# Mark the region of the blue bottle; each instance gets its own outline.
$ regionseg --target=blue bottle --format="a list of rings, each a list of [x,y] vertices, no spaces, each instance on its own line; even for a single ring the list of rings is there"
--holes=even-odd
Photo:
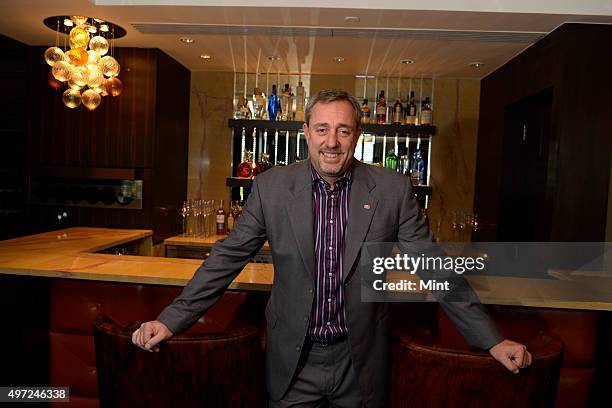
[[[268,100],[268,119],[271,120],[276,120],[279,113],[280,102],[277,93],[276,85],[272,85],[272,92]]]

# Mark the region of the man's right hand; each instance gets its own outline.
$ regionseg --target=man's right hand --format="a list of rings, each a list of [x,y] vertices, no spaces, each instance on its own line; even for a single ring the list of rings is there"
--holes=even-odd
[[[152,351],[159,352],[159,343],[173,336],[172,332],[166,325],[159,321],[156,320],[143,323],[132,335],[132,343],[146,351],[154,352]]]

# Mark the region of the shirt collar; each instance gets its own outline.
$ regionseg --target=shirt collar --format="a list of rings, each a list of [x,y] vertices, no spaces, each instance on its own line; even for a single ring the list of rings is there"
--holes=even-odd
[[[341,187],[345,185],[351,186],[353,167],[353,163],[346,171],[345,171],[343,175],[338,178],[334,183],[334,187]],[[322,178],[311,164],[311,171],[313,187],[315,187],[317,184],[322,185],[329,189],[331,187],[327,181]]]

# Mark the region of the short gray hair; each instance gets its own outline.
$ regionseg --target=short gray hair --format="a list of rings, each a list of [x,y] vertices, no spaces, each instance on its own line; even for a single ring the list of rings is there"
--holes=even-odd
[[[313,96],[309,98],[305,111],[306,124],[309,125],[310,120],[313,108],[317,103],[321,103],[325,104],[337,101],[347,101],[352,105],[354,112],[354,116],[356,127],[356,129],[360,128],[361,107],[357,99],[347,91],[340,89],[325,89],[319,91]]]

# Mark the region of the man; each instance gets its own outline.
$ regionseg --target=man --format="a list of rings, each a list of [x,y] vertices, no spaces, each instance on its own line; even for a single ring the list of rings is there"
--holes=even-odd
[[[325,90],[317,93],[308,102],[304,128],[310,159],[290,166],[275,168],[258,176],[241,217],[228,237],[214,246],[211,255],[172,304],[164,309],[156,321],[144,323],[133,335],[133,343],[148,351],[158,351],[160,342],[190,327],[215,301],[267,239],[270,243],[275,269],[274,284],[266,311],[267,325],[267,384],[271,407],[318,407],[330,405],[336,407],[385,407],[388,399],[389,343],[388,304],[361,302],[361,285],[357,260],[362,243],[371,241],[388,242],[431,241],[430,233],[419,215],[418,205],[412,197],[408,178],[391,171],[363,164],[354,159],[354,152],[360,133],[359,125],[360,105],[354,97],[342,90]],[[502,338],[480,303],[442,303],[446,311],[471,344],[490,351],[491,355],[514,373],[531,363],[531,356],[524,346]]]

